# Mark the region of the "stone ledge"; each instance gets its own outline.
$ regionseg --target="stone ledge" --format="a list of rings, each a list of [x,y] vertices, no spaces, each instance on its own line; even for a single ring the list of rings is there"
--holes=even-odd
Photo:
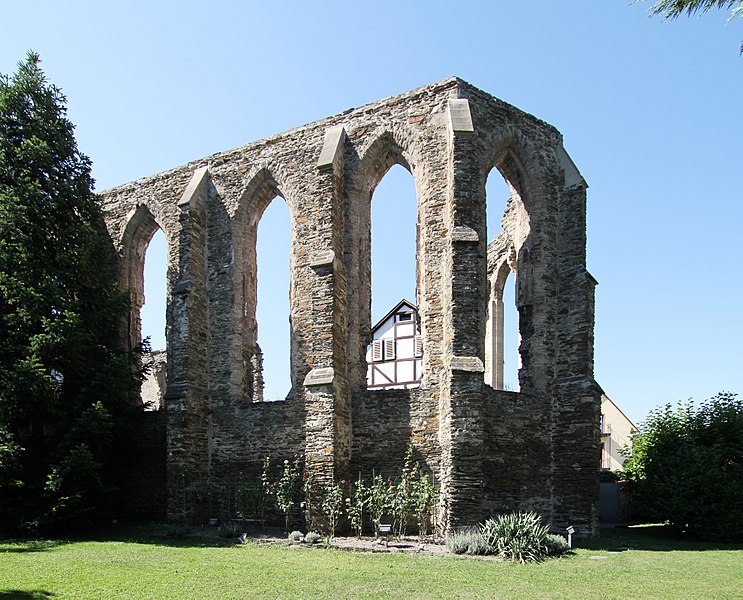
[[[328,250],[324,251],[313,253],[310,258],[310,267],[315,269],[319,268],[328,267],[333,267],[334,263],[335,256],[334,251]]]
[[[560,144],[556,149],[556,157],[560,166],[563,170],[564,174],[564,188],[567,189],[574,187],[581,186],[587,189],[588,185],[578,170],[571,158],[567,153],[562,144]]]
[[[484,365],[480,358],[476,357],[463,357],[453,356],[450,365],[451,370],[465,371],[470,372],[484,372]]]
[[[467,226],[458,226],[453,228],[452,235],[452,240],[455,242],[475,242],[479,241],[479,236],[475,230]]]
[[[455,99],[453,98],[448,100],[448,108],[449,124],[451,131],[454,136],[463,135],[470,135],[474,134],[474,130],[468,99]]]
[[[191,289],[191,280],[182,280],[174,285],[171,292],[172,295],[184,295],[189,293]]]
[[[317,165],[319,169],[335,167],[336,163],[341,159],[342,153],[345,131],[343,126],[330,127],[326,130],[323,144]]]
[[[209,177],[209,171],[207,167],[202,167],[195,170],[193,175],[186,189],[178,202],[179,208],[183,211],[187,211],[194,207],[195,202],[202,193]]]
[[[303,383],[305,387],[328,385],[332,384],[334,380],[334,368],[330,367],[325,368],[313,368],[306,376]]]

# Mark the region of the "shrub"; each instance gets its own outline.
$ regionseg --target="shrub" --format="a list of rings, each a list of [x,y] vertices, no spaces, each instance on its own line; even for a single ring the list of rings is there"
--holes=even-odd
[[[547,534],[545,537],[546,554],[550,556],[556,556],[569,552],[570,548],[567,541],[563,536],[554,534]]]
[[[480,530],[475,527],[458,530],[446,537],[445,543],[448,549],[455,554],[484,555],[494,553]]]
[[[316,532],[310,531],[304,537],[305,544],[306,543],[311,544],[315,544],[319,542],[321,540],[322,536]]]
[[[303,535],[300,531],[295,530],[288,534],[288,539],[291,541],[299,542],[303,540],[304,536]]]
[[[299,459],[295,459],[292,463],[288,459],[283,462],[283,468],[281,476],[275,485],[275,491],[276,501],[280,511],[285,515],[285,531],[289,531],[292,510],[299,502],[299,478],[300,470]]]
[[[469,546],[470,531],[457,531],[452,533],[445,538],[445,544],[450,551],[455,554],[466,554]]]
[[[218,530],[218,536],[227,538],[238,537],[239,535],[239,530],[234,524],[230,523],[224,523],[219,525]]]
[[[520,562],[540,561],[547,555],[547,548],[545,540],[548,533],[548,527],[542,524],[538,515],[532,512],[524,513],[519,512],[499,515],[486,521],[481,527],[481,532],[489,546],[498,554],[507,559]]]
[[[306,527],[310,530],[314,527],[315,523],[316,510],[313,504],[315,500],[315,474],[305,465],[302,471],[302,489],[304,496],[304,500],[300,503],[304,513]]]
[[[405,456],[403,468],[400,480],[394,490],[393,495],[392,511],[395,520],[396,530],[398,537],[403,537],[406,533],[407,525],[414,510],[413,485],[415,474],[419,465],[413,465],[412,460],[413,447],[408,444]]]
[[[690,402],[673,408],[670,404],[654,409],[640,427],[624,467],[633,510],[646,518],[666,521],[676,530],[707,538],[735,540],[743,539],[743,408],[743,401],[731,393],[721,393],[696,407]]]

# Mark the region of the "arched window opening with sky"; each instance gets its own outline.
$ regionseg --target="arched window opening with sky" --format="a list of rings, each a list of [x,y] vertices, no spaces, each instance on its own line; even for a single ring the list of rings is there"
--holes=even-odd
[[[140,314],[142,339],[149,337],[151,350],[166,350],[166,339],[165,335],[166,327],[167,282],[167,243],[163,230],[158,228],[148,243],[145,254],[144,271],[144,296],[145,302],[141,308]]]
[[[371,206],[371,265],[372,327],[404,298],[416,304],[417,250],[417,206],[415,185],[411,174],[402,165],[393,165],[379,183],[373,192]]]
[[[495,361],[503,360],[502,380],[496,388],[511,391],[519,391],[518,371],[520,366],[519,343],[519,317],[515,299],[515,275],[512,271],[506,278],[502,292],[502,324],[495,325],[496,320],[491,318],[493,309],[492,297],[488,302],[488,339],[497,338],[492,341],[502,349],[493,356],[493,345],[486,349],[486,361],[492,361],[486,368],[486,377],[490,369],[496,369]],[[489,172],[486,184],[487,238],[489,244],[503,230],[502,221],[512,192],[497,167]]]
[[[288,207],[283,198],[277,196],[269,204],[261,217],[258,227],[256,248],[257,270],[257,295],[256,318],[258,333],[258,341],[263,357],[263,401],[285,400],[291,388],[290,358],[291,348],[290,313],[290,299],[289,294],[290,280],[291,223]]]
[[[417,201],[414,180],[410,173],[399,164],[391,167],[373,192],[371,203],[371,294],[372,318],[371,343],[367,350],[367,389],[407,389],[419,387],[422,377],[423,341],[416,312],[417,301]]]

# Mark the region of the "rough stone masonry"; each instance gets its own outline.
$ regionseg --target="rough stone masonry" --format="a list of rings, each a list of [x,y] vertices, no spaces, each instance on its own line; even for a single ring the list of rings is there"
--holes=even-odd
[[[202,491],[247,476],[257,478],[262,457],[298,457],[326,483],[379,473],[399,473],[407,444],[439,485],[438,521],[443,531],[475,523],[498,511],[538,510],[556,530],[572,524],[588,536],[597,532],[600,388],[593,379],[594,280],[586,269],[586,184],[562,146],[562,136],[555,128],[453,77],[106,191],[104,197],[108,229],[120,256],[120,282],[133,299],[127,333],[130,345],[139,344],[144,254],[153,233],[162,228],[168,243],[167,382],[164,396],[167,514],[171,519],[183,514],[197,521],[218,510]],[[423,342],[423,380],[418,390],[367,391],[365,351],[370,339],[370,203],[375,186],[395,163],[411,171],[417,194],[417,298]],[[256,232],[263,210],[278,195],[287,203],[291,217],[291,391],[283,402],[262,402],[261,352],[257,344],[256,301]],[[502,391],[502,287],[509,272],[515,273],[520,339],[519,393]],[[486,178],[494,167],[503,175],[511,191],[501,233],[488,243],[486,228]]]

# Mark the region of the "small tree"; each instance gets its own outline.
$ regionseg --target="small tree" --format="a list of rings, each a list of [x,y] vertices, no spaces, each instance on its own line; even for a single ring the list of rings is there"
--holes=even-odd
[[[407,525],[413,510],[413,500],[412,496],[414,476],[417,468],[417,464],[414,466],[412,462],[412,454],[413,448],[409,445],[406,450],[403,467],[400,480],[394,490],[392,511],[395,519],[395,529],[398,537],[404,536],[407,531]]]
[[[414,512],[418,526],[419,533],[419,537],[422,538],[429,534],[429,525],[433,520],[433,515],[436,498],[436,488],[433,482],[423,470],[419,468],[417,477],[413,481],[411,494]]]
[[[367,500],[366,504],[373,527],[375,536],[379,536],[380,525],[383,517],[393,511],[396,488],[390,479],[385,480],[381,475],[374,475],[370,485],[367,489]]]
[[[743,539],[743,420],[743,402],[732,393],[721,393],[696,407],[692,403],[680,404],[674,409],[670,404],[655,409],[641,425],[624,466],[624,475],[631,484],[629,490],[635,506],[648,517],[666,521],[675,529],[708,538],[727,539]]]

